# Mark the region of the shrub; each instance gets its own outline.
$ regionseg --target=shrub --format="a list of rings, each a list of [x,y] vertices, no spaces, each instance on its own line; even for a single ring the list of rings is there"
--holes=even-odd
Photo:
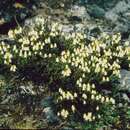
[[[8,44],[3,41],[0,45],[0,64],[4,65],[8,68],[15,73],[16,72],[20,72],[28,66],[40,64],[40,67],[33,71],[39,70],[37,72],[47,79],[43,79],[44,83],[45,84],[56,92],[54,94],[57,101],[57,115],[64,119],[68,119],[73,117],[74,120],[81,120],[85,122],[98,122],[101,120],[106,120],[111,115],[107,114],[103,114],[104,106],[110,111],[115,108],[115,99],[110,95],[105,95],[102,91],[102,89],[111,89],[112,85],[113,79],[120,78],[120,71],[122,62],[127,59],[128,52],[125,46],[121,44],[121,38],[120,34],[116,34],[112,35],[104,34],[98,39],[94,39],[94,40],[90,42],[86,39],[86,35],[78,32],[66,33],[62,31],[62,26],[58,23],[50,22],[46,20],[41,17],[37,17],[34,21],[32,25],[23,28],[19,27],[14,30],[10,30],[8,34],[10,38],[14,41],[14,44]]]
[[[59,93],[58,102],[61,107],[61,111],[57,113],[64,118],[66,118],[70,115],[74,114],[76,118],[76,116],[80,117],[86,121],[92,121],[97,120],[101,117],[99,113],[100,113],[102,106],[102,105],[109,104],[115,104],[115,100],[112,98],[103,94],[100,90],[104,88],[108,85],[111,86],[111,80],[115,77],[120,77],[120,70],[121,66],[120,65],[123,57],[125,57],[127,53],[124,49],[124,47],[120,45],[120,36],[118,33],[117,35],[109,36],[102,37],[102,38],[98,40],[94,40],[91,44],[86,45],[84,42],[84,38],[82,35],[76,36],[74,38],[72,43],[69,43],[73,45],[72,46],[69,51],[68,48],[66,51],[62,52],[60,59],[59,57],[59,62],[65,63],[65,67],[63,71],[62,72],[64,82],[65,80],[65,85],[61,86],[59,89]]]

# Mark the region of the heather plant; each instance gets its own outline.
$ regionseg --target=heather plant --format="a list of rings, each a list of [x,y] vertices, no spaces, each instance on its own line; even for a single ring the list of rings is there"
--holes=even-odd
[[[109,118],[112,112],[110,111],[114,111],[116,102],[113,95],[103,94],[102,89],[113,88],[112,84],[113,80],[120,78],[120,71],[122,63],[128,60],[128,55],[127,44],[123,45],[121,43],[121,34],[116,34],[110,35],[103,33],[100,38],[88,42],[85,34],[78,32],[66,33],[62,31],[62,26],[58,23],[54,22],[50,22],[42,17],[37,17],[30,26],[20,27],[13,30],[10,30],[8,34],[10,39],[12,39],[13,43],[9,44],[3,41],[1,42],[0,47],[0,64],[4,65],[12,73],[20,73],[22,69],[23,71],[29,64],[29,68],[32,64],[36,66],[40,64],[40,68],[34,67],[35,71],[40,73],[44,77],[42,80],[45,85],[54,91],[54,96],[57,103],[57,115],[63,119],[63,120],[67,120],[72,118],[76,121],[80,121],[92,123],[101,121],[106,122],[107,118],[111,120],[108,124],[112,124],[116,119]]]

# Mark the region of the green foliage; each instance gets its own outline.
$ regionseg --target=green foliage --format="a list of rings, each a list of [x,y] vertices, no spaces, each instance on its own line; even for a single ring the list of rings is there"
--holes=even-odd
[[[103,93],[102,89],[112,89],[112,83],[120,77],[120,71],[122,62],[127,61],[128,57],[128,52],[127,47],[121,44],[121,38],[120,34],[116,34],[112,35],[102,34],[99,39],[94,39],[90,42],[86,39],[86,35],[82,33],[76,32],[70,33],[66,33],[62,31],[62,26],[58,23],[52,23],[41,17],[39,17],[34,20],[32,25],[23,27],[24,28],[19,27],[13,30],[10,30],[8,34],[10,39],[15,43],[13,44],[9,44],[3,41],[1,42],[0,47],[0,64],[6,67],[6,71],[10,70],[10,74],[17,75],[17,74],[24,75],[28,79],[33,81],[38,80],[50,89],[54,91],[55,100],[57,101],[57,115],[64,120],[68,120],[72,119],[75,121],[80,121],[83,123],[88,123],[87,127],[92,124],[100,124],[103,126],[112,124],[118,120],[115,110],[116,106],[115,107],[116,100],[113,95],[105,94]],[[27,124],[22,122],[16,124],[17,128],[21,127],[28,128],[26,125],[32,126],[32,123]]]

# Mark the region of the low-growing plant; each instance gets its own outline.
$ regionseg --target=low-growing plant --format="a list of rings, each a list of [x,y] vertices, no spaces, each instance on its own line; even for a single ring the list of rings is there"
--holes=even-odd
[[[35,74],[39,74],[43,78],[42,82],[52,90],[54,91],[55,98],[57,102],[57,115],[63,119],[63,120],[72,119],[76,121],[79,121],[91,123],[100,122],[101,119],[104,124],[108,122],[107,126],[116,120],[109,116],[111,115],[111,111],[115,109],[115,105],[116,101],[112,95],[107,95],[102,92],[103,89],[111,89],[112,87],[113,77],[116,81],[116,79],[120,78],[120,74],[121,64],[128,59],[128,51],[126,47],[128,45],[121,45],[121,34],[116,34],[110,35],[103,33],[99,39],[94,39],[89,43],[85,34],[77,32],[66,33],[62,30],[62,26],[58,23],[54,22],[50,22],[41,17],[37,17],[30,26],[26,26],[23,28],[19,27],[13,30],[10,30],[8,34],[11,39],[13,40],[14,44],[8,44],[4,42],[1,42],[0,47],[0,64],[4,65],[13,73],[19,73],[27,71],[26,75],[30,75],[27,73]],[[106,113],[102,112],[106,109]],[[33,68],[30,66],[33,65]]]

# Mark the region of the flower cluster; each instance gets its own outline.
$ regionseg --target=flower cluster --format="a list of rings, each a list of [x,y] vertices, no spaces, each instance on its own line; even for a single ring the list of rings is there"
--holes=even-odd
[[[55,57],[55,52],[57,48],[57,43],[55,43],[53,39],[59,35],[61,31],[62,28],[61,27],[58,23],[53,23],[49,25],[48,21],[43,18],[40,16],[34,20],[35,25],[32,23],[30,23],[31,25],[24,28],[19,27],[13,30],[10,30],[8,33],[9,38],[13,40],[15,44],[9,44],[3,41],[0,44],[0,49],[1,63],[9,66],[11,71],[16,71],[18,64],[21,64],[23,60],[24,62],[25,60],[27,61],[33,57],[39,56],[45,59],[52,58],[50,57]],[[46,25],[46,24],[48,24],[47,28]]]
[[[112,35],[103,34],[99,39],[95,39],[88,43],[88,41],[85,34],[77,32],[70,33],[66,33],[62,31],[62,26],[58,23],[50,23],[42,17],[37,17],[34,21],[31,27],[18,28],[13,30],[10,30],[8,34],[11,39],[15,41],[15,44],[8,44],[3,41],[0,45],[0,63],[9,66],[11,71],[16,71],[23,62],[21,61],[29,61],[35,57],[39,57],[43,59],[43,62],[46,62],[47,67],[54,67],[53,69],[51,68],[47,69],[52,71],[49,75],[48,77],[51,77],[51,83],[56,78],[60,80],[60,84],[57,84],[59,88],[58,92],[56,92],[56,96],[58,107],[59,105],[57,115],[62,117],[65,119],[72,115],[77,116],[86,121],[94,121],[102,117],[99,112],[103,104],[108,104],[115,105],[115,100],[109,95],[104,95],[100,90],[103,86],[104,83],[111,83],[111,78],[114,76],[120,78],[120,73],[121,63],[125,57],[127,59],[128,51],[125,46],[121,45],[121,38],[120,34],[116,34]],[[52,75],[54,74],[57,75],[53,77],[49,76]]]
[[[85,40],[86,37],[83,35],[78,33],[74,33],[69,36],[72,39],[70,43],[70,49],[64,50],[61,53],[61,55],[57,61],[62,63],[65,64],[65,68],[62,72],[62,76],[65,78],[69,78],[74,77],[73,81],[75,86],[71,87],[70,88],[68,83],[66,88],[66,85],[60,88],[59,89],[59,96],[57,101],[60,105],[61,107],[61,111],[57,113],[64,118],[66,118],[73,114],[74,115],[80,114],[79,116],[85,120],[86,121],[93,121],[99,119],[101,116],[97,113],[100,109],[101,104],[115,104],[115,100],[111,97],[108,95],[104,95],[98,91],[100,87],[102,87],[104,83],[111,83],[111,78],[114,76],[120,78],[120,71],[121,67],[120,65],[124,57],[127,57],[128,53],[126,46],[124,46],[120,44],[121,38],[120,34],[116,34],[111,36],[106,34],[102,34],[102,36],[100,39],[96,39],[94,40],[90,43],[86,43]],[[70,114],[63,114],[62,112],[63,110]]]

